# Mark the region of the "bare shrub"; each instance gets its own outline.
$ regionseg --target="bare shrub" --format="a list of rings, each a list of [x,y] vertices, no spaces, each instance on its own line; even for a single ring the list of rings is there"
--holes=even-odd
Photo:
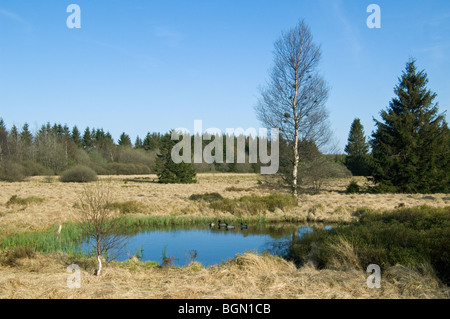
[[[109,186],[100,181],[93,185],[85,186],[83,191],[79,199],[80,215],[80,220],[82,223],[83,233],[89,238],[90,242],[96,253],[98,262],[98,267],[95,273],[98,277],[102,269],[101,257],[108,254],[112,249],[118,249],[122,247],[126,238],[121,235],[120,224],[115,211],[111,209],[111,191]]]

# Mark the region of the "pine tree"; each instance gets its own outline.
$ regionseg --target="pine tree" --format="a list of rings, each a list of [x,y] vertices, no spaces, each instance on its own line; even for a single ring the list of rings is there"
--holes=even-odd
[[[82,141],[82,145],[85,150],[89,152],[91,151],[94,145],[93,144],[93,139],[92,137],[93,133],[91,134],[89,127],[87,127],[83,135]]]
[[[33,136],[29,129],[29,124],[25,123],[22,128],[22,130],[20,134],[19,133],[20,149],[23,161],[24,160],[33,160],[34,157],[32,145],[33,141]]]
[[[137,149],[142,149],[143,147],[143,143],[142,139],[138,136],[137,136],[134,144],[134,148]]]
[[[6,155],[8,146],[7,144],[8,138],[8,132],[2,118],[0,118],[0,163],[3,159],[4,155]]]
[[[74,126],[72,130],[71,137],[76,146],[81,147],[82,145],[82,140],[80,132],[77,127],[78,126]]]
[[[161,136],[159,133],[147,133],[147,134],[143,141],[143,148],[148,151],[149,150],[155,150],[159,148],[160,148],[160,144]]]
[[[124,147],[130,147],[131,149],[132,145],[131,140],[129,136],[124,131],[120,136],[118,141],[118,145]]]
[[[346,167],[351,171],[354,176],[370,176],[369,153],[369,145],[366,141],[366,138],[364,134],[364,129],[360,121],[357,117],[352,123],[348,139],[348,143],[345,148],[345,152],[349,155],[346,156],[345,163]]]
[[[26,123],[25,123],[22,128],[22,130],[19,136],[21,144],[24,147],[30,147],[32,143],[33,137],[33,136],[29,130],[29,125]]]
[[[391,101],[387,110],[381,112],[382,122],[376,121],[377,130],[373,134],[372,146],[375,165],[374,179],[379,185],[379,190],[414,193],[448,192],[449,186],[450,153],[449,138],[449,130],[443,114],[439,114],[438,104],[433,102],[437,95],[426,88],[428,81],[426,72],[416,70],[415,60],[410,60],[407,65],[394,91],[397,96]]]
[[[182,162],[178,164],[174,163],[171,157],[171,152],[173,147],[175,146],[176,142],[171,139],[171,132],[166,134],[161,138],[161,142],[160,153],[158,156],[156,163],[156,170],[158,177],[160,183],[176,183],[185,184],[196,183],[196,172],[194,168],[192,163],[186,163]]]

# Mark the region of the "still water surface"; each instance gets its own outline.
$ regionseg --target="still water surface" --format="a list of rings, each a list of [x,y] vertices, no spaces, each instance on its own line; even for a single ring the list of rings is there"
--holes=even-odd
[[[173,256],[174,265],[181,266],[189,264],[193,260],[199,262],[204,266],[218,264],[245,252],[250,251],[261,253],[265,252],[281,256],[286,253],[287,243],[295,236],[301,237],[315,228],[324,226],[310,226],[290,224],[262,225],[264,224],[248,225],[248,229],[241,229],[237,223],[236,228],[227,230],[223,228],[204,226],[180,226],[160,227],[148,230],[129,237],[126,241],[126,245],[119,251],[114,252],[115,260],[124,261],[138,254],[141,261],[153,261],[162,262],[164,250],[167,258]],[[82,247],[85,251],[89,250],[89,245],[85,242]]]

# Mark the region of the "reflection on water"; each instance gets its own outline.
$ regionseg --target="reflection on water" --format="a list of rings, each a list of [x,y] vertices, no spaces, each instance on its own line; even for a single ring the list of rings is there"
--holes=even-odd
[[[180,226],[160,227],[146,230],[128,238],[125,246],[119,251],[113,253],[117,261],[125,261],[138,254],[141,261],[156,261],[161,263],[164,250],[167,258],[174,257],[174,264],[180,266],[187,265],[190,261],[195,260],[205,266],[218,264],[245,252],[250,251],[261,253],[265,252],[281,256],[285,254],[290,240],[294,237],[302,237],[309,232],[313,232],[313,228],[304,225],[284,224],[249,224],[247,229],[241,229],[238,223],[235,229],[211,228],[207,226]],[[84,242],[83,249],[87,252],[89,245]]]

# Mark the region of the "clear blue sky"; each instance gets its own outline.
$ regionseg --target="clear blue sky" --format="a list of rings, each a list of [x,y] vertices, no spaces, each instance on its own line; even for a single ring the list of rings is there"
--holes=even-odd
[[[20,0],[0,0],[0,114],[9,128],[15,123],[19,128],[27,121],[34,132],[47,122],[76,125],[82,130],[87,126],[109,130],[116,141],[123,130],[134,140],[137,135],[144,137],[147,131],[166,132],[173,128],[184,127],[193,132],[194,119],[203,120],[203,128],[216,127],[220,129],[260,127],[253,108],[259,95],[258,88],[265,83],[273,58],[273,44],[282,31],[295,25],[299,19],[304,19],[311,28],[315,41],[321,45],[323,56],[320,66],[321,72],[331,87],[328,105],[333,132],[341,153],[346,143],[350,126],[355,117],[360,117],[368,137],[374,129],[373,117],[378,118],[393,96],[393,90],[409,57],[416,57],[419,69],[425,69],[429,77],[429,88],[437,93],[441,112],[450,108],[450,1],[446,0],[382,0],[295,0],[203,0],[165,1],[135,0]],[[71,2],[81,6],[81,29],[68,29],[66,8]],[[381,29],[368,29],[366,6],[376,2],[381,8]]]

